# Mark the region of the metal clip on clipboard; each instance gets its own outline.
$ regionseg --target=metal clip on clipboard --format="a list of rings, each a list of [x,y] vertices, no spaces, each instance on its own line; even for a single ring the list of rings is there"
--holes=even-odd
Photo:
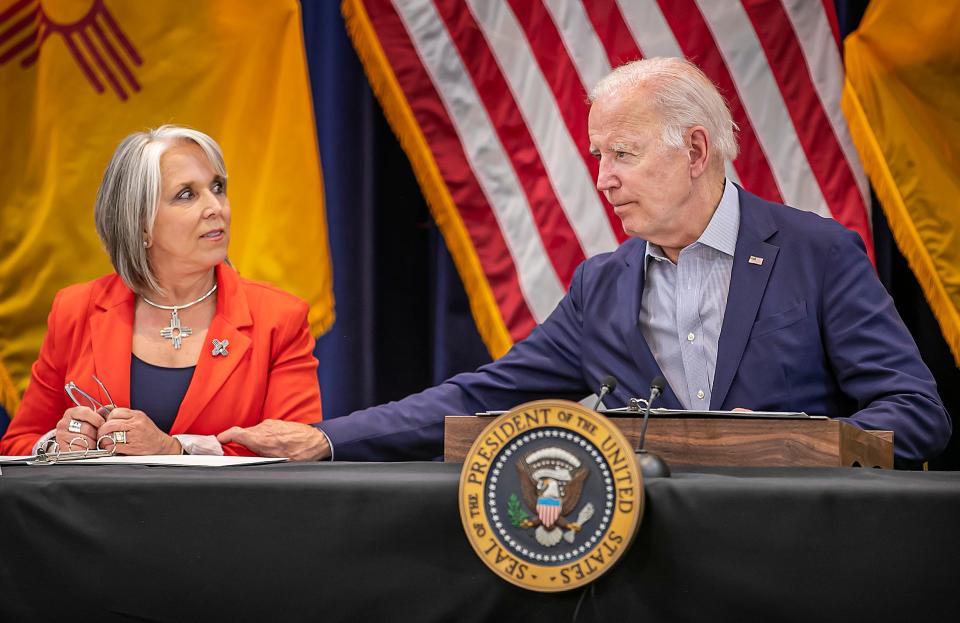
[[[59,444],[54,440],[50,440],[45,447],[39,448],[36,455],[27,460],[27,465],[51,465],[56,463],[82,460],[113,456],[116,452],[117,444],[114,442],[113,446],[108,450],[100,447],[103,440],[107,439],[114,441],[110,435],[104,435],[97,440],[97,449],[72,450],[72,443],[69,451],[61,452],[59,448]]]

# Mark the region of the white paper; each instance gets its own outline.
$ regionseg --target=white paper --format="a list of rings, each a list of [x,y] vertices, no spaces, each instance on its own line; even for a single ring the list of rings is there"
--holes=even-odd
[[[221,467],[268,464],[289,461],[285,458],[246,457],[234,456],[190,455],[166,455],[124,456],[116,455],[106,457],[66,461],[60,464],[71,465],[124,465],[176,466]],[[18,456],[0,456],[0,464],[7,463],[23,463],[32,457]]]
[[[30,456],[6,455],[0,455],[0,464],[14,464],[23,463],[31,458]]]

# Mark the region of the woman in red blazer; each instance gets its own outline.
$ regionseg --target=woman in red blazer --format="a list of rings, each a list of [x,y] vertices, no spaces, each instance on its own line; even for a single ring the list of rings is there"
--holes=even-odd
[[[67,288],[57,294],[49,316],[48,330],[22,403],[0,444],[0,454],[28,454],[53,437],[64,449],[116,445],[118,454],[251,454],[245,447],[230,443],[221,445],[214,436],[232,426],[251,426],[269,418],[313,424],[323,419],[306,303],[269,285],[241,278],[226,262],[231,210],[226,195],[226,174],[220,146],[203,133],[170,125],[127,137],[115,152],[98,192],[95,215],[98,232],[117,273]],[[79,407],[63,388],[71,382],[106,406],[101,409],[75,393]]]

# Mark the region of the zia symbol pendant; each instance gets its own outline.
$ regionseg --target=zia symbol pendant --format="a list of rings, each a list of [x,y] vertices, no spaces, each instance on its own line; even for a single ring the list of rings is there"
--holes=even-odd
[[[171,314],[170,325],[161,329],[160,334],[162,338],[171,340],[173,348],[177,350],[181,348],[183,338],[192,335],[192,328],[181,325],[177,309],[174,308]]]

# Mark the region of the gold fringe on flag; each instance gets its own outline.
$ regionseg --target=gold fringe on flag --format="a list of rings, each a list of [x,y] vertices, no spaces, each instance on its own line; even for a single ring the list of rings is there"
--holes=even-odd
[[[920,235],[882,151],[880,145],[851,81],[845,80],[841,106],[849,125],[851,136],[879,200],[896,243],[918,281],[958,366],[960,366],[960,316],[937,271],[932,257]]]
[[[5,366],[0,362],[0,403],[10,418],[14,416],[20,401],[19,394]]]
[[[480,335],[492,357],[497,358],[506,353],[512,345],[512,341],[465,225],[455,205],[427,143],[381,46],[362,0],[344,0],[341,6],[348,33],[358,54],[370,84],[384,111],[388,121],[410,161],[416,177],[453,259],[469,297],[470,307]]]

